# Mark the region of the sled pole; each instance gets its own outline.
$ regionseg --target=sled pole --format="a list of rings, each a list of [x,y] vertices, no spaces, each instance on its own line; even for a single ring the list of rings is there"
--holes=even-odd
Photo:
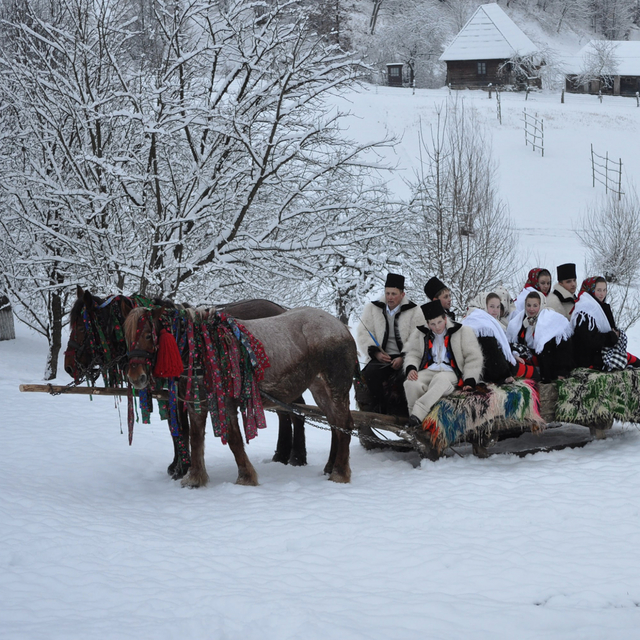
[[[53,395],[69,394],[74,395],[116,396],[121,396],[126,397],[131,395],[131,389],[121,388],[97,387],[71,387],[59,385],[43,384],[21,384],[19,387],[20,392],[30,392],[49,393]],[[152,392],[152,396],[156,398],[165,399],[169,398],[167,390],[158,391]]]

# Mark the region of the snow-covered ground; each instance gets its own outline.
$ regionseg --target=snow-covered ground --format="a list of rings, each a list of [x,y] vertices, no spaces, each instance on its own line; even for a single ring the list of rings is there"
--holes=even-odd
[[[40,380],[46,349],[43,341],[19,326],[17,340],[0,343],[0,385],[3,462],[0,466],[0,639],[38,640],[154,638],[237,639],[525,639],[530,638],[633,639],[640,629],[640,433],[634,425],[617,425],[615,437],[580,448],[519,458],[505,454],[484,460],[455,456],[433,463],[419,460],[416,455],[364,451],[355,440],[352,445],[352,484],[343,486],[327,482],[322,475],[330,440],[328,432],[308,428],[309,466],[293,469],[270,462],[277,435],[275,420],[247,448],[262,483],[256,488],[234,486],[236,471],[231,452],[209,433],[206,459],[211,482],[206,489],[184,490],[164,473],[173,453],[166,423],[136,424],[133,446],[127,447],[125,406],[118,411],[110,399],[18,393],[18,384]],[[583,261],[584,253],[572,231],[586,205],[595,202],[602,189],[591,187],[589,144],[623,159],[626,175],[639,175],[637,144],[640,116],[634,100],[568,95],[563,106],[555,94],[502,95],[503,125],[497,122],[494,103],[483,93],[463,93],[489,127],[499,162],[500,189],[521,232],[522,251],[530,250],[530,266]],[[416,123],[428,123],[448,91],[410,91],[379,88],[348,96],[355,115],[351,133],[358,138],[377,137],[386,127],[401,138],[394,159],[408,175],[417,158]],[[525,147],[519,118],[524,106],[545,118],[545,158]]]

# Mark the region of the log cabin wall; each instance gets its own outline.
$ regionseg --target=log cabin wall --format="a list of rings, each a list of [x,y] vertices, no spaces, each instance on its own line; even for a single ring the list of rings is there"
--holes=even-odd
[[[500,68],[505,64],[506,60],[475,60],[473,61],[447,61],[447,84],[450,84],[452,88],[478,88],[485,87],[490,84],[495,85],[508,84],[510,79],[509,74]]]

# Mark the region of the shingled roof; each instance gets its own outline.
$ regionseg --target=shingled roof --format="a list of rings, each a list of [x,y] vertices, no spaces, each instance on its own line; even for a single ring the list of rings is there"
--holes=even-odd
[[[483,60],[508,59],[517,54],[523,56],[538,52],[538,48],[507,15],[497,4],[491,3],[480,6],[439,58],[442,61]]]

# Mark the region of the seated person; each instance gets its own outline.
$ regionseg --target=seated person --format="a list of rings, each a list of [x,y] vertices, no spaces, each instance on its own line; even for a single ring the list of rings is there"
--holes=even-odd
[[[557,283],[547,297],[547,306],[557,312],[562,314],[568,321],[576,301],[575,293],[577,286],[576,265],[572,263],[567,263],[557,266]]]
[[[521,364],[539,367],[541,382],[548,382],[568,376],[573,366],[570,337],[572,333],[570,324],[563,315],[544,307],[545,297],[541,292],[531,291],[525,299],[525,309],[514,316],[507,329],[507,336],[517,361]]]
[[[452,300],[451,290],[440,280],[434,276],[425,284],[424,291],[427,297],[431,301],[439,300],[443,307],[447,316],[454,322],[456,318],[455,314],[452,310],[451,312]]]
[[[484,365],[482,375],[482,381],[498,384],[514,382],[513,370],[518,367],[507,340],[505,331],[499,321],[502,308],[500,297],[495,293],[490,293],[485,298],[486,310],[477,308],[468,313],[462,321],[463,325],[471,328],[474,332],[482,349]]]
[[[379,300],[370,302],[365,307],[356,334],[358,348],[367,360],[362,375],[370,394],[369,404],[365,406],[358,400],[361,410],[385,413],[389,411],[389,399],[385,393],[385,388],[395,375],[402,377],[405,344],[414,328],[423,322],[422,312],[416,304],[405,298],[405,280],[402,275],[389,273],[386,280],[384,296]]]
[[[427,325],[418,326],[412,333],[408,344],[405,359],[405,372],[407,377],[404,386],[410,416],[408,426],[420,426],[435,403],[443,397],[452,393],[456,387],[461,387],[465,390],[473,390],[482,373],[483,361],[480,346],[472,329],[452,321],[447,315],[440,301],[435,301],[421,306]]]
[[[550,272],[546,269],[537,267],[530,270],[523,289],[517,297],[515,307],[517,311],[522,311],[524,308],[524,301],[527,295],[532,291],[538,291],[542,293],[547,297],[550,293],[552,280]]]
[[[508,325],[509,318],[515,307],[508,291],[504,285],[499,285],[491,290],[479,293],[469,301],[466,311],[465,318],[476,309],[481,309],[486,311],[499,322],[505,332]],[[497,310],[491,311],[490,307]],[[489,302],[489,296],[491,296],[491,302]]]
[[[628,366],[640,367],[640,360],[627,352],[627,340],[624,331],[618,330],[609,304],[605,302],[607,294],[607,283],[603,277],[592,277],[584,280],[570,321],[574,331],[573,342],[575,366],[607,371],[622,370]]]

